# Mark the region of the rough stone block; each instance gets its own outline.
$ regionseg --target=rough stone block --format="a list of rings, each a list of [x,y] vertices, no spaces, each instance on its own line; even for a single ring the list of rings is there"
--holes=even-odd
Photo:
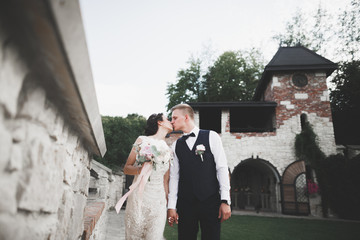
[[[272,80],[271,89],[273,89],[275,87],[281,87],[281,83],[278,81],[278,77],[273,77]]]
[[[65,143],[63,142],[65,141],[61,142],[62,138],[62,135],[64,126],[64,122],[63,118],[59,115],[58,114],[55,120],[54,124],[50,130],[49,131],[49,136],[55,141],[59,144],[63,145]]]
[[[80,187],[80,191],[84,193],[86,195],[88,195],[88,191],[90,178],[90,172],[87,168],[83,168],[82,171],[82,175],[80,180],[79,178],[80,184],[81,182]]]
[[[56,219],[56,214],[50,214],[52,215],[37,213],[29,214],[21,212],[16,215],[0,214],[0,239],[8,240],[17,239],[15,240],[30,239],[52,239],[55,233]]]
[[[26,234],[26,238],[23,239],[55,239],[57,220],[57,215],[55,214],[50,214],[36,213],[32,216],[27,216],[26,221],[25,220],[26,228],[25,226],[24,231]]]
[[[76,153],[75,149],[77,145],[78,140],[78,136],[76,136],[74,135],[69,133],[67,137],[66,144],[65,146],[68,153],[71,155],[75,152]]]
[[[56,123],[57,113],[55,109],[55,106],[47,100],[45,100],[44,105],[44,109],[42,110],[38,116],[36,116],[37,120],[43,124],[46,128],[49,134],[49,136],[52,136],[53,134],[54,128],[56,127]]]
[[[21,119],[13,119],[12,122],[11,126],[13,142],[18,143],[24,141],[26,138],[27,128],[26,130],[27,124],[27,120],[25,119]]]
[[[19,222],[14,215],[4,214],[6,213],[1,213],[0,216],[0,239],[4,240],[21,239],[26,239],[25,234],[23,228],[26,227],[23,223]],[[29,239],[31,238],[26,238]]]
[[[286,109],[294,109],[295,107],[295,105],[291,104],[287,105],[286,104]]]
[[[8,113],[13,117],[17,114],[17,106],[18,98],[20,91],[22,87],[23,81],[28,70],[26,66],[19,55],[14,47],[10,44],[5,44],[6,48],[1,47],[0,52],[2,52],[2,62],[0,66],[0,103],[4,105]]]
[[[62,161],[63,169],[63,182],[71,186],[72,180],[76,175],[75,174],[75,170],[74,165],[70,156],[68,156],[66,149],[64,146],[59,146],[57,150],[55,158],[56,158],[56,161]]]
[[[288,105],[292,103],[289,101],[280,101],[280,104],[283,105]]]
[[[295,93],[295,99],[308,99],[309,97],[307,93]]]
[[[17,187],[17,174],[15,174],[1,173],[0,178],[0,195],[1,199],[0,204],[0,212],[2,213],[6,213],[15,214],[17,211],[16,191]]]
[[[0,173],[2,173],[7,166],[10,159],[11,148],[12,144],[12,138],[11,134],[6,128],[3,123],[5,122],[1,121],[0,124],[0,168]]]
[[[23,169],[23,149],[22,145],[18,144],[13,144],[11,150],[11,155],[10,160],[7,166],[7,171],[13,172],[14,171],[19,171]]]
[[[326,77],[326,73],[322,72],[316,72],[315,75],[317,77]]]
[[[59,240],[66,239],[67,233],[69,226],[72,212],[72,208],[71,206],[73,202],[73,192],[69,189],[65,189],[63,194],[61,203],[57,213],[58,217],[57,225],[56,230],[56,238],[54,239]]]
[[[54,147],[51,146],[49,138],[44,138],[40,139],[36,138],[31,141],[32,145],[28,147],[30,158],[35,158],[29,161],[33,164],[31,168],[26,171],[26,178],[28,181],[23,183],[24,190],[19,200],[19,208],[30,211],[43,211],[53,213],[57,211],[63,191],[63,186],[62,184],[63,180],[62,173],[63,171],[61,162],[56,162],[54,157],[55,151]]]
[[[31,89],[28,89],[25,94],[26,94],[26,100],[23,104],[19,110],[18,114],[22,116],[29,117],[33,119],[37,119],[39,115],[41,115],[44,110],[45,101],[46,97],[46,93],[43,88],[39,87],[31,87]]]
[[[72,212],[71,219],[69,219],[69,227],[67,233],[67,238],[65,239],[79,239],[81,236],[83,232],[84,224],[83,220],[84,218],[84,211],[86,204],[86,198],[84,195],[80,194],[74,194],[74,198],[72,204]]]

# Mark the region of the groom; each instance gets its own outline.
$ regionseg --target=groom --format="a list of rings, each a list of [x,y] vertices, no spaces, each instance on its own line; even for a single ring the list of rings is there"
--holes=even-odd
[[[172,107],[172,124],[175,131],[183,131],[185,135],[173,143],[174,161],[170,169],[170,175],[168,209],[168,222],[171,227],[175,221],[178,225],[178,240],[196,240],[200,222],[202,240],[220,240],[220,222],[226,220],[231,216],[230,201],[230,188],[227,161],[220,137],[216,132],[207,130],[202,130],[195,126],[194,121],[194,112],[190,105],[184,104],[180,104]]]

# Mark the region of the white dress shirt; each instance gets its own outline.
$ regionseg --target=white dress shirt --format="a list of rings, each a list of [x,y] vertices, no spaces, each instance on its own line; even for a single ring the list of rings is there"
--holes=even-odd
[[[209,142],[212,154],[213,154],[216,166],[217,179],[219,180],[221,200],[230,200],[230,190],[229,175],[227,161],[220,136],[214,131],[210,131],[209,138]],[[172,149],[174,154],[174,158],[173,163],[170,167],[170,176],[168,200],[168,209],[176,209],[177,197],[178,192],[179,174],[179,161],[175,151],[176,143],[177,142],[173,142]],[[197,126],[189,133],[194,133],[196,137],[189,137],[186,142],[190,150],[192,149],[197,139],[200,130]]]

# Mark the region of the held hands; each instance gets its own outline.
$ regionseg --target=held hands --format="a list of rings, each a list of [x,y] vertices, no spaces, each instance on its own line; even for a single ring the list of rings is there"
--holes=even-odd
[[[223,203],[220,205],[218,218],[221,218],[221,222],[222,222],[230,218],[231,216],[231,210],[230,206],[224,203]],[[177,225],[178,223],[178,219],[179,217],[175,209],[168,209],[167,216],[169,218],[167,218],[169,226],[173,227],[174,221]]]
[[[225,203],[221,203],[219,210],[219,214],[218,218],[221,218],[221,222],[222,222],[230,218],[231,216],[231,210],[230,206]]]
[[[177,213],[175,209],[168,209],[167,216],[169,218],[167,218],[169,226],[173,227],[174,221],[177,225],[178,223],[178,218],[179,218]]]

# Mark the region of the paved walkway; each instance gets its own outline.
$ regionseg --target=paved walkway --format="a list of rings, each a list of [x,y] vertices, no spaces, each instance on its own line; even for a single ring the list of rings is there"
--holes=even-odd
[[[125,211],[123,210],[122,209],[118,215],[115,210],[112,210],[107,212],[108,216],[106,231],[105,240],[125,240],[125,230],[124,219]]]

